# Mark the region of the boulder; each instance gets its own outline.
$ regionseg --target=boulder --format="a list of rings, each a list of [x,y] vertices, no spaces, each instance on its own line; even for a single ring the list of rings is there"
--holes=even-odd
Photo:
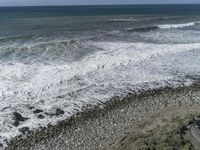
[[[16,112],[13,113],[14,117],[14,120],[20,122],[22,122],[29,119],[30,118],[23,117],[20,113]]]

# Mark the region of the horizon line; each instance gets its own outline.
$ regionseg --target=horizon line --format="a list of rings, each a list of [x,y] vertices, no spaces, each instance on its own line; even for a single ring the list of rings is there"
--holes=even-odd
[[[148,4],[87,4],[71,5],[8,5],[0,6],[1,7],[59,7],[74,6],[121,6],[136,5],[195,5],[200,4],[200,2],[196,2],[198,3],[168,3],[162,4],[158,3]]]

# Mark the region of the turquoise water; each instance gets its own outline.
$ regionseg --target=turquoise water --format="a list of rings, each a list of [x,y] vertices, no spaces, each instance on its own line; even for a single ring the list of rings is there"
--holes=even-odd
[[[20,134],[17,129],[26,126],[32,129],[47,125],[49,123],[55,124],[56,122],[67,118],[82,110],[83,107],[94,106],[100,106],[114,96],[124,97],[129,93],[138,93],[146,90],[167,87],[187,86],[193,83],[199,81],[200,71],[200,5],[130,5],[125,6],[76,6],[54,7],[1,7],[0,10],[0,142],[8,138],[13,137]],[[64,110],[65,114],[53,117],[46,115],[44,119],[39,119],[29,108],[33,106],[48,113],[54,113],[57,108]],[[17,127],[13,126],[13,114],[14,110],[31,119],[22,123]]]

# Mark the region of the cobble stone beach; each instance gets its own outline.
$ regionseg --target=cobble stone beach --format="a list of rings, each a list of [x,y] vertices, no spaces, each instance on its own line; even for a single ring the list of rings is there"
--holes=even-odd
[[[104,109],[96,110],[90,110],[71,119],[60,123],[56,126],[40,129],[42,130],[35,133],[31,133],[27,134],[26,138],[17,138],[12,141],[7,148],[9,150],[13,149],[20,150],[25,149],[42,150],[46,150],[51,149],[58,150],[74,149],[72,150],[107,149],[120,149],[120,145],[116,146],[120,141],[124,137],[128,134],[135,130],[134,125],[142,124],[142,120],[150,120],[150,123],[146,121],[146,125],[151,124],[155,127],[163,124],[168,121],[162,121],[167,119],[169,120],[174,117],[180,117],[190,115],[198,116],[200,113],[199,109],[200,101],[200,85],[194,85],[189,87],[174,89],[167,88],[162,90],[149,91],[144,94],[138,95],[129,95],[122,101],[116,98],[111,102],[107,103]],[[188,118],[184,120],[187,122]],[[173,147],[173,142],[168,144],[172,144]]]

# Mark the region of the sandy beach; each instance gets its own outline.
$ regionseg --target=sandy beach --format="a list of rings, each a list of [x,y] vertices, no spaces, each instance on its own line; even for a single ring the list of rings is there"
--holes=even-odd
[[[113,98],[113,100],[105,104],[105,108],[93,110],[88,110],[87,112],[81,113],[70,119],[62,122],[59,122],[57,126],[50,126],[47,128],[41,128],[40,130],[26,134],[26,136],[16,138],[8,144],[7,150],[21,150],[25,149],[38,150],[64,150],[68,149],[79,150],[106,149],[110,149],[116,146],[119,141],[129,132],[134,130],[134,126],[141,123],[144,119],[158,118],[164,114],[165,118],[169,118],[174,115],[179,114],[186,114],[191,113],[197,114],[200,103],[200,85],[194,85],[187,87],[174,89],[168,88],[157,90],[149,91],[139,95],[129,95],[125,98],[123,100],[119,100],[119,98]],[[171,113],[164,113],[169,112]]]

